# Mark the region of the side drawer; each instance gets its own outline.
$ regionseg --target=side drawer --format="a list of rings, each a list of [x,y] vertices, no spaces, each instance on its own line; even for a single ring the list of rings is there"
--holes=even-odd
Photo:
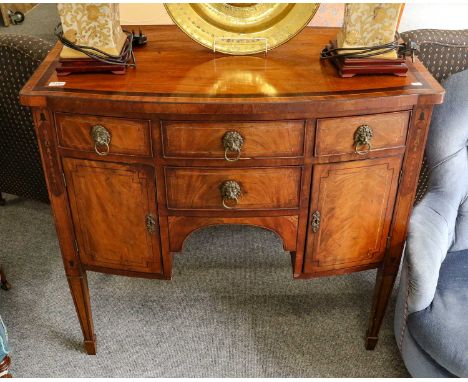
[[[56,123],[58,135],[58,139],[60,147],[92,152],[101,155],[115,154],[120,155],[152,156],[150,133],[150,122],[145,120],[128,119],[83,115],[60,113],[56,113]]]
[[[228,210],[295,209],[299,208],[302,167],[290,166],[289,167],[247,168],[238,169],[167,167],[165,169],[167,204],[169,209]]]
[[[296,121],[214,122],[172,122],[166,121],[162,122],[163,149],[165,157],[176,158],[191,158],[224,159],[226,154],[228,160],[262,158],[291,158],[304,156],[305,126],[305,121],[299,120]],[[227,144],[237,137],[242,139],[238,150],[227,149]],[[231,133],[230,141],[227,134]]]
[[[407,129],[410,115],[409,111],[347,117],[318,119],[317,124],[315,154],[317,156],[325,156],[356,153],[363,155],[370,151],[393,148],[405,147]],[[359,135],[364,134],[369,131],[372,137],[368,138],[369,145],[363,143],[366,138],[361,135],[361,141]]]

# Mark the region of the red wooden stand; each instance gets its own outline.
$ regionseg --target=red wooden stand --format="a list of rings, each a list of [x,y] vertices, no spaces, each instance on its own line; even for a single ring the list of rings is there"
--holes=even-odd
[[[65,76],[74,73],[104,72],[109,72],[115,74],[125,74],[126,70],[126,65],[117,65],[105,63],[91,58],[79,58],[75,59],[65,58],[59,58],[59,62],[56,68],[57,76]],[[127,41],[122,49],[124,51],[130,43],[128,39]]]
[[[390,59],[372,58],[353,58],[334,57],[329,58],[338,69],[338,74],[342,77],[352,77],[358,74],[392,74],[398,76],[406,76],[408,69],[405,58]],[[335,43],[331,41],[330,49],[335,48]],[[335,53],[330,52],[331,56]]]
[[[56,68],[57,76],[65,76],[74,73],[101,72],[110,72],[114,74],[125,74],[126,70],[126,65],[117,65],[107,64],[96,60],[90,59],[60,59],[57,67]]]

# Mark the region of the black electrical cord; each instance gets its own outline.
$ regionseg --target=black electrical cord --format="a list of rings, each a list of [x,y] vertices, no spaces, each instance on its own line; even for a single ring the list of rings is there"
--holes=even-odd
[[[340,48],[333,48],[330,44],[322,50],[320,54],[320,59],[346,58],[365,58],[372,57],[393,51],[397,52],[398,57],[402,57],[411,56],[414,62],[414,53],[418,51],[421,45],[428,44],[433,44],[446,47],[464,48],[468,48],[468,45],[459,45],[425,40],[418,43],[411,41],[408,43],[399,43],[400,37],[397,31],[394,41],[385,44],[368,47]]]
[[[97,48],[81,45],[77,45],[66,38],[63,33],[62,25],[60,22],[55,28],[54,33],[63,45],[80,52],[91,58],[107,64],[132,67],[136,67],[136,61],[134,56],[132,47],[133,35],[132,33],[124,30],[123,31],[127,36],[127,40],[124,46],[124,48],[120,55],[112,55]]]
[[[379,45],[372,46],[368,47],[368,46],[349,48],[333,48],[329,46],[322,50],[320,55],[320,59],[329,59],[341,57],[342,58],[366,58],[375,56],[383,54],[390,52],[395,51],[399,52],[403,45],[399,43],[399,36],[397,32],[394,40],[388,43]]]

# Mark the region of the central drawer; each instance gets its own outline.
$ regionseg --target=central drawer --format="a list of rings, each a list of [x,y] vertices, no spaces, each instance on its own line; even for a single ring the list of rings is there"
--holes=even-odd
[[[295,158],[304,156],[305,130],[305,120],[292,120],[290,121],[264,121],[242,122],[194,122],[164,121],[161,125],[162,131],[164,156],[168,158],[189,158],[224,159],[230,161],[259,158]]]
[[[232,169],[181,167],[165,167],[167,205],[168,209],[226,210],[262,210],[295,209],[299,208],[302,168],[297,166],[289,166],[285,167],[271,167]]]

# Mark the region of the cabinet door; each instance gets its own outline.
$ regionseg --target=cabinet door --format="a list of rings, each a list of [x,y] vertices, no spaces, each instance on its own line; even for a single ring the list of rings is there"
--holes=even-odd
[[[126,271],[161,273],[162,269],[157,221],[156,200],[153,171],[151,167],[87,161],[67,158],[63,162],[76,237],[78,242],[80,258],[83,264],[93,266]]]
[[[309,219],[308,238],[304,269],[304,273],[332,273],[349,272],[375,266],[383,259],[397,190],[401,160],[400,156],[378,159],[374,159],[343,163],[315,165]]]

